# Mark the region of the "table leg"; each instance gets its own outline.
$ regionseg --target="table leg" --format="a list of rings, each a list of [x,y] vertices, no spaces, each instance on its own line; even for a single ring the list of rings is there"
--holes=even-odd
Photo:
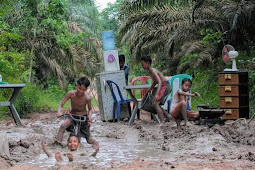
[[[135,106],[133,111],[132,112],[131,117],[130,117],[128,125],[131,125],[134,121],[135,115],[137,114],[138,106],[138,102],[134,95],[132,94],[131,89],[127,89],[128,94],[129,94],[133,101]]]
[[[19,115],[17,111],[16,110],[16,109],[12,103],[9,107],[11,111],[12,115],[12,117],[13,117],[16,124],[17,125],[22,125],[22,123]]]
[[[154,120],[158,123],[160,123],[160,121],[157,115],[158,114],[151,113],[152,116]]]
[[[10,100],[10,103],[14,103],[14,102],[18,96],[22,88],[14,88],[14,90]]]
[[[138,104],[135,104],[135,106],[129,121],[128,125],[130,125],[134,122],[135,116],[137,113],[138,108]]]
[[[22,88],[14,88],[14,90],[12,96],[10,100],[10,105],[9,107],[11,111],[13,117],[15,121],[16,125],[22,125],[22,123],[19,115],[17,111],[16,110],[16,109],[13,104],[16,99],[18,96]]]

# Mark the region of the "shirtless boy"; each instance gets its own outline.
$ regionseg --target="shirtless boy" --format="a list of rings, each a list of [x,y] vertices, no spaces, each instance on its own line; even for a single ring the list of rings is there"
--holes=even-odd
[[[163,121],[164,123],[164,114],[168,119],[170,116],[168,114],[160,105],[163,105],[167,99],[167,98],[171,91],[171,87],[169,82],[166,79],[163,74],[156,69],[151,67],[152,60],[150,56],[145,56],[141,58],[141,64],[144,70],[147,70],[149,75],[152,79],[152,83],[153,82],[151,86],[148,90],[148,92],[149,92],[154,89],[155,85],[158,84],[156,91],[155,96],[153,99],[153,102],[159,118],[162,124]]]
[[[192,81],[190,79],[186,78],[185,77],[182,81],[181,89],[180,89],[175,93],[171,104],[171,108],[170,113],[171,111],[171,115],[175,120],[178,128],[180,128],[180,124],[182,119],[184,119],[184,124],[185,126],[191,124],[188,122],[188,118],[195,118],[199,116],[198,112],[192,111],[187,110],[187,106],[188,98],[189,96],[194,97],[200,97],[200,94],[196,92],[194,94],[190,94],[189,91],[190,90],[192,85]]]
[[[82,137],[86,138],[87,143],[92,144],[96,150],[96,152],[91,156],[95,156],[99,150],[99,145],[97,141],[91,138],[90,133],[90,123],[92,122],[92,118],[91,101],[90,96],[85,93],[88,88],[90,84],[90,82],[86,77],[82,77],[77,81],[76,86],[76,90],[69,91],[64,98],[60,104],[58,108],[57,115],[57,117],[61,117],[63,115],[61,110],[63,106],[69,98],[71,101],[70,114],[74,115],[72,116],[79,119],[79,117],[75,117],[75,115],[83,116],[87,117],[85,122],[81,122],[80,127],[78,134],[78,137]],[[65,130],[69,132],[75,133],[74,131],[74,127],[76,123],[80,123],[73,120],[71,116],[68,116],[60,127],[59,131],[57,135],[56,142],[57,143],[61,144]],[[86,106],[88,107],[88,111],[87,112]]]

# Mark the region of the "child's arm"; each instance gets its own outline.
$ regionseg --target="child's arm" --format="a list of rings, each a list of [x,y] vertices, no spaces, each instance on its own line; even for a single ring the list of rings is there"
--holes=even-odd
[[[92,111],[91,100],[89,96],[87,100],[88,110],[88,117],[90,122],[92,122]]]
[[[158,85],[157,89],[156,94],[153,100],[156,101],[160,100],[159,95],[159,93],[162,87],[162,82],[158,74],[159,73],[157,73],[153,71],[153,73],[158,83]]]
[[[178,94],[180,95],[187,96],[196,97],[200,97],[200,94],[196,92],[193,94],[186,92],[181,91],[183,90],[178,90]]]
[[[46,142],[42,141],[41,144],[43,150],[48,157],[51,157],[52,156],[48,150],[47,151],[47,147]]]
[[[148,92],[149,92],[155,87],[156,83],[154,81],[151,86],[147,91]]]
[[[62,111],[62,108],[63,106],[70,97],[71,96],[71,92],[68,92],[64,98],[59,105],[57,111],[57,117],[61,117],[63,115],[61,109]]]

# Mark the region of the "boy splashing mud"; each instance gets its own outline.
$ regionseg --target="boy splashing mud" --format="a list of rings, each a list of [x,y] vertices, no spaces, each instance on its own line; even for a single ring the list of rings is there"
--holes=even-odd
[[[167,98],[171,91],[171,87],[169,82],[166,79],[163,74],[156,69],[151,67],[152,60],[150,56],[145,56],[141,58],[141,64],[143,68],[143,69],[148,71],[150,77],[152,78],[153,82],[151,86],[147,91],[148,92],[149,92],[154,88],[157,83],[158,85],[158,86],[156,90],[155,97],[153,98],[153,102],[159,118],[161,123],[164,122],[164,114],[167,118],[171,118],[170,117],[168,114],[160,105],[163,105],[167,99]]]
[[[182,119],[184,119],[184,124],[185,126],[191,124],[188,122],[188,118],[197,118],[199,114],[197,113],[199,112],[191,111],[187,110],[188,102],[188,98],[189,96],[196,97],[200,97],[200,94],[196,92],[194,94],[190,94],[189,91],[190,90],[192,85],[192,81],[190,79],[186,78],[185,77],[182,81],[181,89],[178,90],[174,95],[171,105],[171,110],[170,108],[171,115],[175,120],[178,128],[180,128],[180,124]]]
[[[84,116],[86,117],[86,121],[84,122],[75,122],[75,120],[73,120],[71,116],[67,116],[67,117],[62,125],[61,125],[55,142],[58,144],[61,144],[65,130],[69,132],[75,133],[74,130],[74,126],[78,123],[80,124],[79,131],[77,135],[78,137],[82,137],[86,138],[87,143],[92,144],[96,150],[91,156],[95,156],[99,150],[99,145],[97,141],[91,138],[90,133],[90,124],[92,121],[91,108],[91,100],[89,96],[85,92],[87,91],[89,84],[90,86],[90,82],[86,77],[82,77],[77,81],[76,86],[76,90],[69,91],[64,98],[60,104],[58,108],[57,115],[57,117],[61,117],[63,115],[61,110],[63,106],[69,98],[71,101],[70,114],[72,114],[75,118],[79,119],[79,117],[78,116],[76,117],[75,115]],[[88,107],[88,113],[86,109],[86,108],[86,104]]]

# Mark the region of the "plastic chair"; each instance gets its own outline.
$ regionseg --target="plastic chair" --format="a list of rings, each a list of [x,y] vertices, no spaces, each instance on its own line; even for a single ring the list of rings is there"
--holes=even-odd
[[[128,106],[132,100],[133,99],[124,99],[118,85],[114,82],[110,80],[108,80],[106,81],[110,88],[112,96],[114,100],[113,109],[113,121],[115,118],[115,106],[117,103],[117,119],[119,122],[120,118],[120,105],[123,103],[128,103]],[[117,89],[119,96],[119,97],[116,96],[114,90],[114,84]],[[131,114],[130,112],[129,114]]]
[[[168,101],[168,105],[167,107],[168,113],[170,113],[171,105],[172,100],[174,95],[177,91],[177,90],[181,88],[181,84],[183,79],[186,78],[188,78],[192,80],[192,77],[190,75],[182,74],[178,74],[180,75],[176,75],[170,78],[172,79],[168,80],[170,81],[170,83],[172,90],[171,94],[169,95],[170,97]],[[190,105],[191,107],[191,100],[189,99],[188,103],[187,110],[191,110]],[[191,91],[188,92],[191,93]]]

